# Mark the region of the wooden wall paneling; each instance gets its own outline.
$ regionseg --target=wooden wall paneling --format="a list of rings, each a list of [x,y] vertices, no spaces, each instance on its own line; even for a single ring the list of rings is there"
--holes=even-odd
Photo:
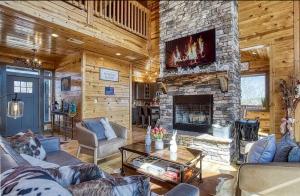
[[[271,126],[270,132],[275,134],[280,137],[279,127],[281,118],[284,117],[284,112],[282,108],[282,100],[280,92],[279,83],[280,79],[289,79],[288,75],[294,71],[294,48],[293,50],[294,43],[294,1],[239,1],[239,23],[240,45],[241,48],[245,48],[262,45],[269,47],[270,51],[270,128]]]
[[[85,97],[86,87],[85,83],[86,79],[86,53],[84,50],[81,55],[82,56],[81,63],[81,69],[82,83],[82,87],[81,85],[82,89],[81,99],[82,101],[81,105],[82,111],[82,119],[86,119],[85,112],[83,111],[86,111],[86,108],[84,103],[86,102],[86,95]]]
[[[82,118],[82,96],[81,98],[82,90],[82,83],[81,68],[81,64],[82,58],[80,54],[75,54],[66,57],[62,60],[58,66],[55,71],[55,100],[60,104],[62,100],[69,102],[74,101],[77,105],[77,114],[75,118],[77,122],[81,120]],[[69,91],[61,91],[61,79],[70,76],[71,76],[71,90]]]
[[[129,130],[128,137],[128,143],[132,142],[131,141],[131,106],[130,102],[131,98],[131,72],[130,63],[126,61],[123,61],[106,56],[90,52],[85,51],[83,59],[85,64],[83,68],[83,76],[84,80],[83,85],[83,118],[91,118],[103,116],[109,118],[109,120],[116,122],[125,127]],[[100,80],[99,75],[100,67],[102,67],[119,71],[119,82],[106,81]],[[106,86],[109,87],[114,87],[115,95],[106,95],[104,90]]]

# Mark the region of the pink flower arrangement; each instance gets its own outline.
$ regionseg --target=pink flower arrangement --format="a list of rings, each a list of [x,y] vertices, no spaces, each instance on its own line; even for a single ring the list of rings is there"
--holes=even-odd
[[[151,130],[151,134],[153,138],[158,139],[163,139],[164,134],[166,134],[166,130],[164,128],[160,127],[155,127],[155,128]]]

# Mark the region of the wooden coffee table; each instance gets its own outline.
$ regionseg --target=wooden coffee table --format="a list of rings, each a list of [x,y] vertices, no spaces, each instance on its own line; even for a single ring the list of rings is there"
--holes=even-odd
[[[178,149],[176,153],[171,153],[169,150],[169,145],[164,145],[165,148],[162,150],[156,150],[153,142],[152,146],[146,146],[144,142],[139,142],[124,146],[119,149],[122,155],[122,166],[121,171],[124,176],[127,172],[131,174],[140,174],[144,175],[149,176],[152,182],[161,182],[160,184],[165,184],[173,186],[183,182],[188,183],[192,182],[193,180],[197,180],[200,184],[202,181],[202,162],[203,156],[202,151],[181,146],[178,146]],[[176,180],[169,178],[164,175],[158,174],[153,174],[153,172],[150,172],[144,168],[138,167],[133,164],[133,160],[137,159],[141,159],[146,158],[152,160],[162,168],[174,168],[178,169],[179,176]],[[196,167],[199,162],[200,167]]]

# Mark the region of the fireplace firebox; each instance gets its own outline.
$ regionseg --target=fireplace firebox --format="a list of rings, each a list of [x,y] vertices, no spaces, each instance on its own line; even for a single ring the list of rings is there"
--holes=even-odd
[[[173,128],[178,130],[199,132],[203,133],[208,132],[211,126],[213,118],[213,95],[181,95],[177,96],[173,96]]]

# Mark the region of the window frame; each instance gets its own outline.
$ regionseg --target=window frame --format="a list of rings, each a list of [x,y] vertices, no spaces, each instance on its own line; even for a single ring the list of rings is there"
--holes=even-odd
[[[269,111],[270,106],[269,91],[269,73],[267,72],[258,72],[256,73],[242,73],[241,76],[241,80],[243,76],[244,77],[248,77],[261,76],[265,76],[265,97],[267,101],[266,105],[268,106],[266,107],[262,106],[250,105],[242,105],[242,102],[241,105],[242,107],[246,107],[248,111]],[[242,87],[240,84],[240,86],[242,92]],[[241,97],[242,99],[242,96]]]

